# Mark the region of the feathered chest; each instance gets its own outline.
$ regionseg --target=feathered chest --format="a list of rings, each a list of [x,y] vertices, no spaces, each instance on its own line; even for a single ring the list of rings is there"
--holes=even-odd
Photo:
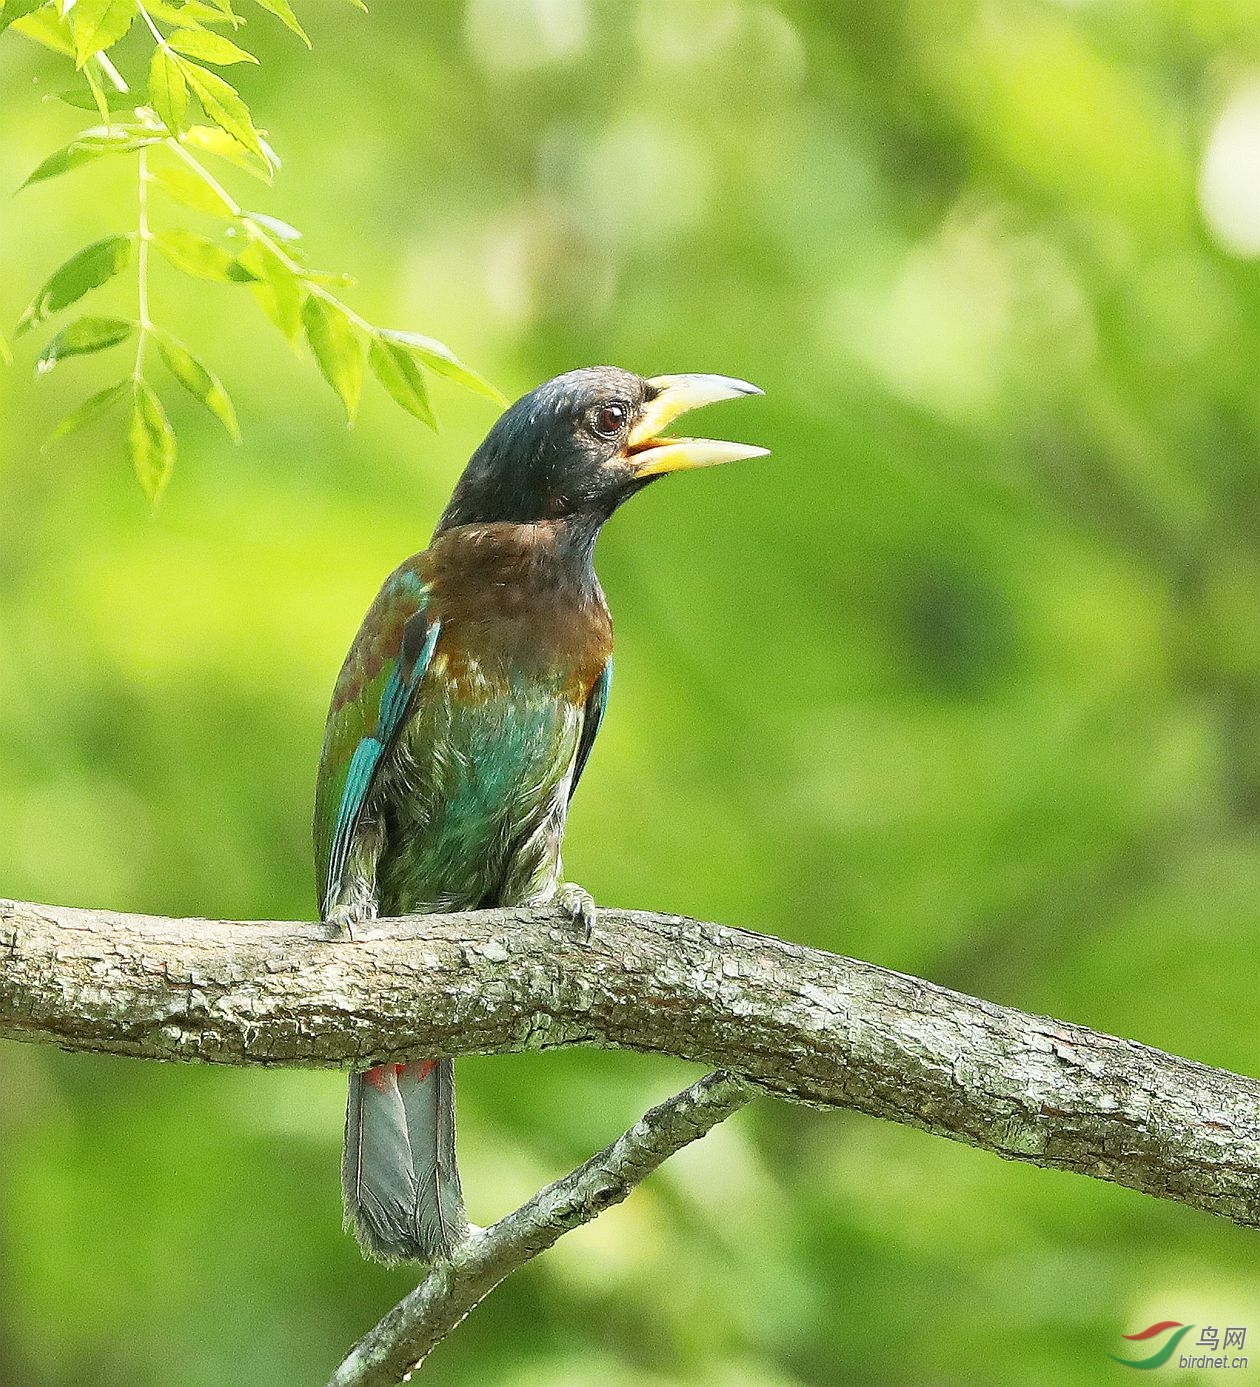
[[[394,910],[544,897],[554,882],[567,802],[598,726],[608,685],[612,638],[610,618],[589,560],[552,526],[491,525],[448,530],[386,580],[341,671],[326,732],[316,807],[316,855],[325,908],[368,886],[379,858],[379,904]]]
[[[525,692],[558,695],[580,708],[612,654],[612,628],[607,606],[589,561],[578,561],[559,545],[550,527],[495,525],[465,528],[440,537],[432,546],[425,576],[432,618],[442,623],[430,670],[433,678],[445,685],[451,700],[473,704]]]
[[[588,565],[575,565],[546,530],[488,527],[454,534],[435,543],[426,565],[427,619],[439,625],[436,643],[406,726],[383,772],[379,802],[387,832],[379,868],[381,897],[393,910],[546,900],[555,888],[563,829],[582,739],[588,701],[611,655],[611,626],[603,597]]]

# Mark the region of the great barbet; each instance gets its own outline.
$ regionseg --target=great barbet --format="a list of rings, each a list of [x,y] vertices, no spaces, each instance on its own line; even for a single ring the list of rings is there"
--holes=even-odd
[[[519,905],[556,906],[589,934],[596,916],[590,895],[562,878],[561,844],[568,808],[606,709],[612,673],[612,624],[592,558],[601,527],[622,502],[666,473],[761,455],[762,447],[664,434],[673,419],[696,406],[761,392],[746,382],[718,375],[668,375],[647,379],[619,369],[597,366],[560,375],[522,397],[500,417],[465,469],[427,549],[403,562],[385,581],[351,647],[333,692],[318,777],[314,829],[319,899],[323,917],[349,932],[374,917]],[[456,1163],[453,1070],[450,1059],[377,1066],[350,1078],[343,1167],[346,1216],[366,1253],[389,1261],[448,1257],[469,1231]]]

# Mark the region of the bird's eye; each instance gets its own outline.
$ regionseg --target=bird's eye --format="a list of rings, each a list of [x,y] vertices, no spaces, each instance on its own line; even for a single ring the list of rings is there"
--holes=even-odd
[[[629,408],[624,402],[614,401],[600,406],[593,412],[591,427],[596,434],[605,439],[615,439],[624,428],[629,417]]]

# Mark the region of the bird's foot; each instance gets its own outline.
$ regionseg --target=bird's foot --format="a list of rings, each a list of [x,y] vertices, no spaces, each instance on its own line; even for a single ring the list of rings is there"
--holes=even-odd
[[[355,927],[369,921],[375,917],[375,911],[365,910],[360,905],[349,903],[336,906],[327,915],[327,922],[350,941],[355,941]]]
[[[596,922],[596,906],[592,895],[578,884],[567,882],[560,885],[554,898],[556,906],[582,928],[584,942],[590,942]]]

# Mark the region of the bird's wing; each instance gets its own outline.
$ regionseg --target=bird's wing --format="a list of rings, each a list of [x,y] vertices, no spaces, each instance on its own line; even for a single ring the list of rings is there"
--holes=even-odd
[[[337,898],[356,827],[380,763],[397,738],[437,643],[440,624],[427,610],[428,591],[412,562],[390,575],[368,613],[339,675],[327,723],[317,784],[314,828],[317,882],[321,908],[326,914]]]
[[[613,662],[610,655],[599,676],[593,685],[586,701],[569,793],[570,801],[576,789],[603,719],[612,678]]]

